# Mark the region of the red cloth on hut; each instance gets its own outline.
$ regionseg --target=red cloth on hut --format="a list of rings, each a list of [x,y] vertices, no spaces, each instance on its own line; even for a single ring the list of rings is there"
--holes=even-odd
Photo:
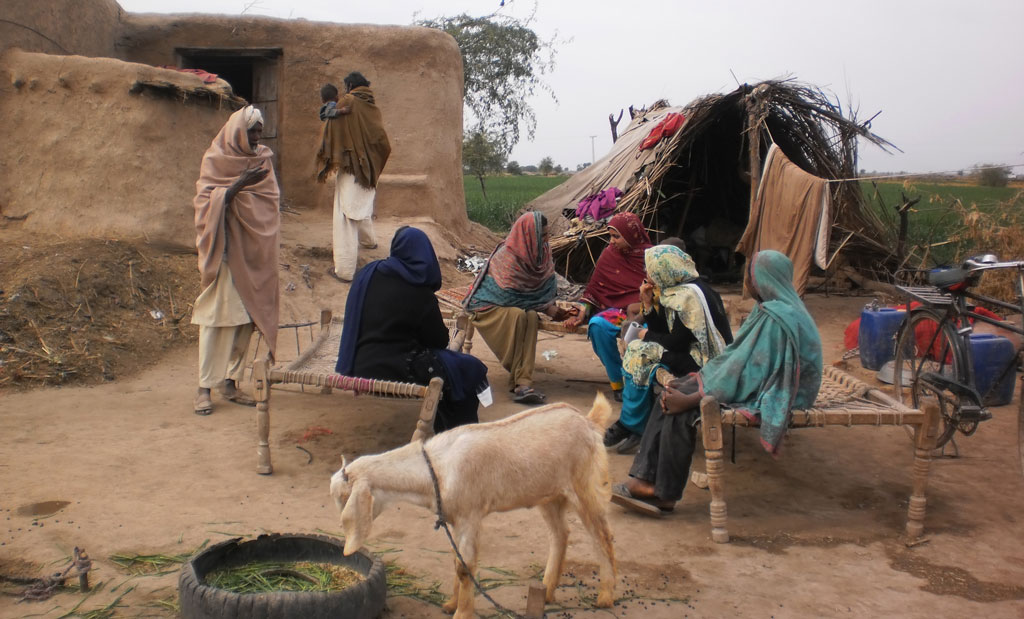
[[[583,294],[583,300],[599,308],[624,308],[631,303],[639,301],[639,287],[645,276],[644,251],[652,246],[650,239],[641,221],[634,213],[617,213],[609,222],[608,226],[615,229],[629,244],[629,249],[624,253],[609,245],[604,249],[598,259],[592,276]]]
[[[653,128],[645,139],[641,143],[639,150],[643,151],[647,149],[652,148],[662,139],[674,135],[684,123],[686,119],[684,115],[680,113],[670,113]]]

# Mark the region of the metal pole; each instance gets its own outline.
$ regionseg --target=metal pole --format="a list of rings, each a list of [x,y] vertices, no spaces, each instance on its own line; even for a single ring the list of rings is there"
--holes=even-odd
[[[593,136],[589,136],[592,142],[592,162],[591,160],[592,165],[596,162],[595,156],[595,150],[594,141],[597,136],[595,135],[591,135]]]

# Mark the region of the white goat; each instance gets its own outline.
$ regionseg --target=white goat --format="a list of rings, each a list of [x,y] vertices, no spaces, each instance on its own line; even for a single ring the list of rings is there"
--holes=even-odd
[[[436,511],[435,489],[421,446],[425,449],[436,472],[445,519],[453,526],[453,536],[469,571],[455,559],[456,571],[453,597],[442,608],[460,619],[474,616],[474,591],[469,575],[475,572],[480,524],[487,514],[537,506],[550,530],[550,544],[544,579],[547,603],[553,601],[562,568],[568,539],[566,509],[571,505],[592,537],[600,557],[600,584],[597,607],[611,607],[614,600],[615,566],[612,534],[605,517],[610,495],[607,454],[601,437],[611,417],[611,407],[599,392],[587,417],[564,402],[532,409],[495,422],[461,426],[432,437],[424,444],[415,442],[382,454],[361,457],[344,465],[331,478],[331,492],[341,513],[346,555],[356,552],[369,536],[373,520],[389,503],[405,501]]]

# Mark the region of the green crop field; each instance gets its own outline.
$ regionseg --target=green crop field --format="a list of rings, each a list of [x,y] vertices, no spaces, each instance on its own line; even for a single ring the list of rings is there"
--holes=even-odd
[[[1024,194],[1020,187],[992,187],[955,183],[886,182],[875,185],[868,181],[861,181],[861,187],[868,205],[874,208],[884,222],[894,230],[898,229],[898,217],[894,208],[903,203],[904,194],[908,200],[921,198],[912,208],[908,217],[908,245],[927,250],[935,264],[949,263],[957,256],[990,249],[985,247],[974,247],[971,238],[962,238],[965,225],[962,213],[957,207],[961,205],[966,209],[976,208],[981,213],[999,215],[1013,215],[1006,222],[1011,225],[1024,214]]]
[[[1015,216],[1007,220],[1007,226],[1024,220],[1024,190],[1018,186],[995,188],[962,183],[911,182],[862,182],[861,187],[868,205],[878,213],[886,227],[895,231],[899,224],[894,207],[902,203],[904,193],[910,199],[921,198],[909,214],[908,245],[928,254],[930,261],[940,264],[975,250],[986,251],[988,247],[971,247],[972,240],[959,238],[950,242],[950,237],[960,237],[965,225],[962,216],[956,208],[958,202],[966,208],[976,207],[982,213],[1001,215],[1006,212]],[[521,175],[486,177],[487,199],[483,197],[478,180],[470,176],[464,177],[464,189],[469,218],[499,233],[507,232],[514,216],[526,203],[566,180],[566,176],[541,176]]]
[[[513,215],[527,203],[543,193],[565,181],[568,176],[541,176],[519,175],[517,176],[496,176],[484,178],[488,197],[484,198],[478,179],[472,176],[464,176],[464,189],[468,215],[471,220],[482,224],[496,232],[507,232],[510,227]]]

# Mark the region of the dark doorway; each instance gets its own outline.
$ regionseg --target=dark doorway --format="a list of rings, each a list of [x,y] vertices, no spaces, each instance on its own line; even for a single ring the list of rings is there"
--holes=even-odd
[[[273,150],[275,167],[279,178],[281,174],[281,159],[279,151],[280,136],[278,100],[279,69],[283,51],[279,48],[180,48],[176,50],[179,57],[179,65],[183,68],[200,69],[212,73],[231,84],[234,94],[245,99],[261,111],[264,118],[263,142]]]

